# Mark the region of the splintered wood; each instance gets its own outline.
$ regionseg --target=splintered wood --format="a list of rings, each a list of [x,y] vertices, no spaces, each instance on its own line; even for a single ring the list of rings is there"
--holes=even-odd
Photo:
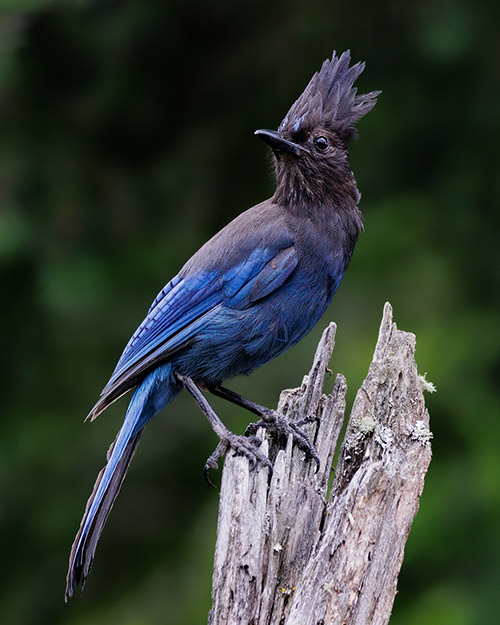
[[[332,463],[344,419],[346,382],[342,375],[337,375],[332,394],[325,396],[321,390],[335,341],[335,324],[331,324],[322,335],[309,376],[305,376],[301,388],[282,391],[278,411],[296,424],[313,415],[316,419],[302,426],[314,444],[321,462],[319,471],[289,439],[284,448],[261,430],[262,450],[272,461],[274,469],[270,480],[268,468],[261,466],[250,472],[248,459],[228,453],[223,468],[212,591],[213,605],[208,625],[384,625],[389,621],[408,534],[417,510],[431,456],[429,418],[414,358],[415,335],[398,330],[393,320],[391,306],[386,303],[375,352],[367,376],[356,396],[335,468]]]

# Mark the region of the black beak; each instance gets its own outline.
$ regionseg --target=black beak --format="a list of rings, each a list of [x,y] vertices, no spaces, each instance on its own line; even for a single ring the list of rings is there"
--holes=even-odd
[[[301,155],[301,153],[307,150],[298,144],[287,140],[279,133],[275,131],[263,129],[258,129],[254,134],[258,136],[272,149],[275,154],[284,153],[292,154],[297,157]]]

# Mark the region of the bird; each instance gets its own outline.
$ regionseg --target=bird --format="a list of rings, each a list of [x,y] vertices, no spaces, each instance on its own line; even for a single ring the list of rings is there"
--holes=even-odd
[[[301,340],[321,318],[345,274],[358,237],[363,228],[362,214],[358,206],[360,195],[349,162],[348,143],[357,136],[356,123],[375,106],[379,91],[358,95],[354,83],[365,68],[363,61],[352,65],[349,50],[325,60],[275,131],[263,129],[254,132],[272,150],[276,183],[272,197],[242,213],[205,243],[157,295],[143,320],[127,344],[109,380],[87,418],[94,421],[112,402],[134,389],[122,426],[107,453],[107,464],[99,473],[71,550],[66,583],[66,602],[79,584],[84,588],[101,532],[120,489],[145,426],[185,388],[197,402],[221,441],[205,465],[205,475],[230,448],[248,458],[252,469],[258,464],[271,465],[253,436],[237,436],[229,431],[209,404],[205,390],[250,410],[261,418],[258,425],[290,434],[311,459],[317,460],[316,452],[303,432],[276,413],[241,396],[221,384],[226,379],[251,373]]]

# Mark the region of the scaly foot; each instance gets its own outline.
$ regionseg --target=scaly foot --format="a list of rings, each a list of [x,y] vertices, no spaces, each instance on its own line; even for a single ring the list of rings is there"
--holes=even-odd
[[[266,410],[265,416],[258,422],[249,424],[246,430],[245,434],[249,436],[254,436],[258,428],[261,427],[287,437],[292,434],[294,443],[305,452],[307,458],[313,460],[316,465],[316,472],[320,469],[320,460],[314,447],[310,441],[308,435],[298,426],[313,421],[314,417],[308,418],[303,420],[298,424],[290,422],[277,412],[269,410]]]
[[[206,461],[203,472],[204,477],[208,484],[215,487],[209,476],[209,470],[218,470],[218,462],[227,452],[230,446],[237,454],[245,456],[250,462],[250,470],[254,470],[258,463],[268,468],[272,475],[272,465],[270,461],[258,448],[262,441],[254,436],[241,436],[228,432],[225,436],[219,443],[214,451]]]

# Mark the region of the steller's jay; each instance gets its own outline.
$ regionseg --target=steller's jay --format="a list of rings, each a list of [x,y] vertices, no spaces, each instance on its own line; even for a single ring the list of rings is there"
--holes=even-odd
[[[249,373],[283,352],[304,337],[323,315],[344,275],[363,224],[358,204],[360,197],[348,158],[347,143],[356,136],[355,123],[374,107],[379,91],[358,96],[353,84],[364,68],[363,62],[350,67],[349,51],[324,62],[276,130],[256,130],[256,134],[270,147],[274,155],[276,190],[272,197],[241,214],[203,245],[156,297],[145,318],[127,344],[110,379],[88,417],[93,420],[114,401],[135,387],[123,424],[107,455],[107,465],[99,474],[72,547],[67,578],[66,600],[80,582],[84,585],[101,531],[124,479],[145,425],[185,387],[194,396],[221,441],[204,468],[214,468],[229,446],[250,459],[252,465],[270,462],[259,450],[254,437],[235,436],[222,424],[200,390],[207,390],[244,407],[261,417],[258,425],[292,434],[296,442],[316,461],[315,450],[298,427],[287,423],[275,412],[258,405],[221,386],[223,379]]]

